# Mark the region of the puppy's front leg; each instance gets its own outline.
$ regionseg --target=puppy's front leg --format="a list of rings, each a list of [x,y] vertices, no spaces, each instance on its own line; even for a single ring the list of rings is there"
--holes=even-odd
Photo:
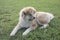
[[[24,32],[23,32],[22,36],[24,36],[28,34],[31,30],[33,30],[31,26],[30,28],[29,28]]]
[[[21,29],[20,23],[17,24],[17,25],[10,34],[10,36],[14,36],[19,29]]]
[[[23,34],[23,36],[27,35],[30,31],[34,30],[38,27],[37,26],[36,20],[33,20],[32,22],[32,26],[26,30]]]

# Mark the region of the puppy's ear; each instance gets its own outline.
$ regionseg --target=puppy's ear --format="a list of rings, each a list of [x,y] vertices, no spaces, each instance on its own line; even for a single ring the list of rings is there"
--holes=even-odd
[[[34,15],[36,12],[36,10],[34,10]]]
[[[22,16],[23,18],[27,15],[26,14],[23,10]]]
[[[27,15],[26,14],[23,10],[23,15]]]

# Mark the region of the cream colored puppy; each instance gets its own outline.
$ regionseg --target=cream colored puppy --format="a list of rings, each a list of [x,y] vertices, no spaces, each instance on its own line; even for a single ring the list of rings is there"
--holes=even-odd
[[[34,15],[36,11],[33,7],[26,7],[22,9],[19,14],[20,14],[19,21],[17,25],[13,30],[10,35],[10,36],[14,36],[18,30],[24,27],[27,28],[25,32],[23,32],[22,36],[23,34],[23,36],[28,34],[31,30],[34,30],[34,27],[31,26],[35,26],[33,24],[35,23],[32,24],[33,19],[35,19]]]
[[[43,25],[41,28],[46,28],[47,27],[49,22],[54,18],[53,14],[46,12],[36,12],[35,15],[36,18],[35,18],[38,24]]]

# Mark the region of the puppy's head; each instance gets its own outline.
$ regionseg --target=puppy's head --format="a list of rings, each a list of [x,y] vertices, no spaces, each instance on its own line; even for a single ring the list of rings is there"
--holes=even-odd
[[[34,15],[36,11],[33,7],[27,7],[23,8],[22,14],[23,12],[24,19],[26,19],[30,21],[33,21],[31,20],[35,19]]]

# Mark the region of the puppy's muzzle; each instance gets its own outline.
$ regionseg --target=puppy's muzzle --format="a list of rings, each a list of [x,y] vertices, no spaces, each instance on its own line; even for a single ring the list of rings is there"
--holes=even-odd
[[[33,21],[31,20],[35,19],[35,17],[31,17],[33,18],[29,19],[29,21]]]

